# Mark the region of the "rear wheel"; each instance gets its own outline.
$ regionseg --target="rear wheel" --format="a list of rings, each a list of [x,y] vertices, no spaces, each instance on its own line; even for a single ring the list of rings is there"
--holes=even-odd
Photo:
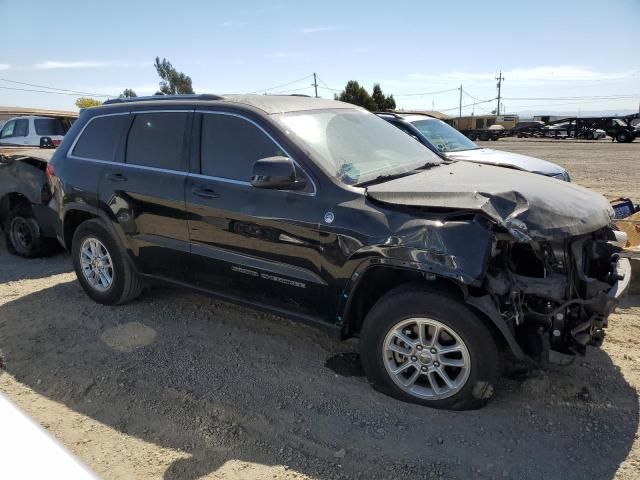
[[[74,233],[72,244],[72,251],[74,267],[78,279],[86,293],[94,300],[100,303],[112,305],[125,303],[138,297],[143,289],[143,284],[139,276],[128,262],[118,245],[102,223],[98,220],[94,219],[82,223]]]
[[[477,135],[474,133],[468,133],[468,138],[472,141],[476,141],[477,139]]]
[[[22,203],[10,211],[5,224],[5,237],[8,251],[19,256],[27,258],[32,258],[49,254],[54,250],[55,241],[42,235],[40,227],[29,204]]]
[[[377,302],[367,316],[361,331],[360,348],[363,366],[369,380],[376,389],[401,400],[437,408],[461,410],[481,407],[491,396],[499,374],[499,357],[496,343],[491,333],[479,318],[457,299],[451,296],[403,287],[392,291]]]

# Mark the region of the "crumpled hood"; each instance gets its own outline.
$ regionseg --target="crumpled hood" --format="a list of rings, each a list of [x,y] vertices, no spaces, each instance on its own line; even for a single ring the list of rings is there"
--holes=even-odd
[[[422,172],[367,187],[367,196],[382,202],[400,205],[480,211],[507,229],[519,240],[526,241],[530,238],[547,239],[559,239],[589,233],[609,225],[613,214],[612,208],[603,196],[577,185],[521,171],[467,162],[457,162],[452,164],[437,166]]]
[[[525,155],[486,148],[470,150],[456,152],[447,152],[443,154],[447,159],[459,161],[467,161],[479,163],[484,163],[501,166],[513,167],[519,169],[551,176],[562,174],[566,171],[563,168],[551,162]]]

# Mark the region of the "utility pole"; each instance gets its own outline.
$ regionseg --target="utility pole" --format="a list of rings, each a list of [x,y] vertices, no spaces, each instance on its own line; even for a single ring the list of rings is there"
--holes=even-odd
[[[317,89],[318,86],[316,77],[316,73],[314,71],[313,75],[314,79],[314,83],[312,85],[314,86],[315,90],[315,98],[318,98],[318,94]]]
[[[504,76],[503,78],[500,70],[499,77],[494,78],[498,81],[497,86],[498,91],[497,100],[497,106],[496,115],[500,115],[500,110],[501,90],[501,84],[503,80],[504,82]]]
[[[462,108],[462,83],[459,88],[460,93],[459,98],[459,118],[461,118]]]

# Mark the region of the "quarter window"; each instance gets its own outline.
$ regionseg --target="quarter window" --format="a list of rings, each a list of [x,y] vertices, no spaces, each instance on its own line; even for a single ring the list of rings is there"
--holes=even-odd
[[[115,152],[122,133],[125,122],[128,118],[128,115],[110,115],[112,116],[97,117],[90,121],[74,147],[72,155],[79,157],[105,161],[114,161]]]
[[[201,151],[201,172],[205,175],[248,182],[250,179],[253,163],[260,159],[275,156],[287,156],[284,152],[262,131],[250,122],[234,116],[219,114],[204,114],[202,122]]]
[[[184,153],[186,124],[189,114],[180,112],[173,113],[165,112],[145,113],[136,115],[130,130],[127,142],[126,159],[127,163],[144,166],[173,170],[185,170],[185,157]]]
[[[65,134],[63,125],[60,119],[53,118],[48,118],[44,119],[34,119],[34,125],[36,134],[45,136],[49,135],[53,135],[62,136]]]

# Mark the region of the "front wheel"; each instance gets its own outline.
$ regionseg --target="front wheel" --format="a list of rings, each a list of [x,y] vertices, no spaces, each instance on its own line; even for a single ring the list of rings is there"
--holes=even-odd
[[[421,289],[402,287],[390,292],[378,301],[367,315],[361,331],[360,350],[363,366],[369,380],[376,389],[401,400],[437,408],[460,410],[477,408],[485,404],[492,395],[499,375],[499,356],[496,343],[490,331],[478,317],[457,299],[452,296],[432,293]]]
[[[625,143],[629,141],[630,137],[630,136],[627,132],[623,131],[621,131],[616,134],[615,139],[620,143]]]

